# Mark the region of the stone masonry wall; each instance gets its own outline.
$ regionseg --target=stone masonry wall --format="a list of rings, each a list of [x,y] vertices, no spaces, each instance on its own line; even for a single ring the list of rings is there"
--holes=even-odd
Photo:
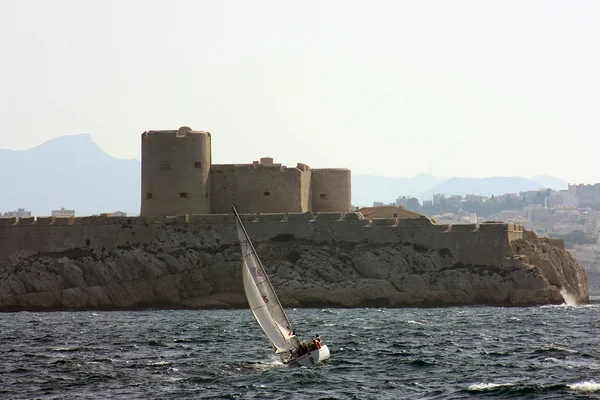
[[[312,202],[312,211],[317,212],[346,212],[351,210],[351,172],[347,169],[312,169],[311,180]]]
[[[210,177],[211,157],[211,137],[209,132],[193,131],[187,127],[183,127],[176,131],[149,131],[142,134],[141,216],[164,216],[191,213],[211,213]]]
[[[489,265],[491,259],[500,266],[503,258],[515,255],[510,245],[511,238],[522,238],[523,232],[520,226],[512,224],[482,224],[478,229],[473,225],[432,225],[428,219],[412,220],[383,219],[377,220],[360,219],[355,213],[323,213],[319,214],[305,213],[242,214],[250,237],[256,241],[268,240],[279,235],[292,235],[296,238],[312,240],[317,242],[390,243],[405,243],[426,249],[446,249],[457,259],[466,264]],[[160,243],[161,234],[171,231],[185,232],[181,246],[185,249],[185,242],[197,240],[198,235],[205,238],[206,246],[216,248],[226,244],[237,243],[233,214],[211,214],[156,219],[117,217],[48,218],[14,220],[10,218],[0,219],[0,266],[7,261],[40,253],[65,251],[76,248],[95,247],[110,249],[123,248],[134,245]]]
[[[229,213],[231,205],[235,205],[239,212],[282,212],[286,211],[299,212],[308,211],[309,207],[306,193],[309,189],[306,185],[310,172],[301,170],[297,168],[287,168],[280,165],[265,166],[259,165],[213,165],[211,177],[212,181],[212,213]]]

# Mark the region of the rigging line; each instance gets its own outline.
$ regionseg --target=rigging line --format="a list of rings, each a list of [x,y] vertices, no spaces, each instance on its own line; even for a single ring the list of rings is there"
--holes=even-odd
[[[259,258],[255,248],[251,241],[238,213],[234,206],[231,206],[232,209],[237,219],[237,221],[241,227],[244,234],[248,243],[252,249],[261,268],[264,273],[267,282],[268,282],[272,292],[275,298],[280,305],[281,303],[267,275],[264,266]],[[281,309],[282,313],[289,327],[293,326],[292,325],[282,307]]]

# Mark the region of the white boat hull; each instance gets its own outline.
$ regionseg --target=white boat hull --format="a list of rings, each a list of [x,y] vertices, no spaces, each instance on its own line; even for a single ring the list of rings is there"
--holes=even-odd
[[[316,349],[312,351],[297,358],[294,362],[302,366],[311,367],[315,366],[319,363],[324,361],[330,358],[330,352],[327,345],[322,345],[321,349]]]

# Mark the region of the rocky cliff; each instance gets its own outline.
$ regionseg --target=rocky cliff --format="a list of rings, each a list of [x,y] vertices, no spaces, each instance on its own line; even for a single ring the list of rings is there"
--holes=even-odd
[[[511,242],[513,255],[476,265],[465,263],[449,248],[434,249],[408,242],[386,243],[319,242],[281,234],[256,243],[257,250],[284,305],[292,307],[377,307],[477,305],[520,306],[564,303],[566,296],[582,303],[589,302],[586,276],[581,266],[558,243],[539,238],[528,232],[522,238]],[[0,266],[0,310],[117,309],[131,309],[149,307],[224,308],[247,307],[241,284],[240,251],[234,240],[226,241],[208,233],[183,234],[180,229],[163,230],[154,241],[108,248],[96,246],[88,239],[85,246],[58,249],[15,257]]]

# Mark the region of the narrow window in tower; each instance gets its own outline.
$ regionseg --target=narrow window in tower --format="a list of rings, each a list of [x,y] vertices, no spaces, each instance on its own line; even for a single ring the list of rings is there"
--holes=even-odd
[[[147,199],[152,199],[153,197],[152,193],[147,193],[146,198]]]
[[[263,194],[263,196],[269,196],[271,195],[270,191],[264,191]]]
[[[201,168],[201,162],[197,161],[194,163],[194,167],[197,168]]]
[[[180,198],[188,198],[188,193],[185,192],[181,192],[179,195]]]
[[[321,200],[327,200],[327,194],[323,193],[321,193],[319,197],[320,197]]]
[[[164,160],[160,162],[160,169],[163,170],[170,170],[170,162],[166,160]]]
[[[209,195],[209,193],[207,192],[205,192],[205,198],[208,199]]]

